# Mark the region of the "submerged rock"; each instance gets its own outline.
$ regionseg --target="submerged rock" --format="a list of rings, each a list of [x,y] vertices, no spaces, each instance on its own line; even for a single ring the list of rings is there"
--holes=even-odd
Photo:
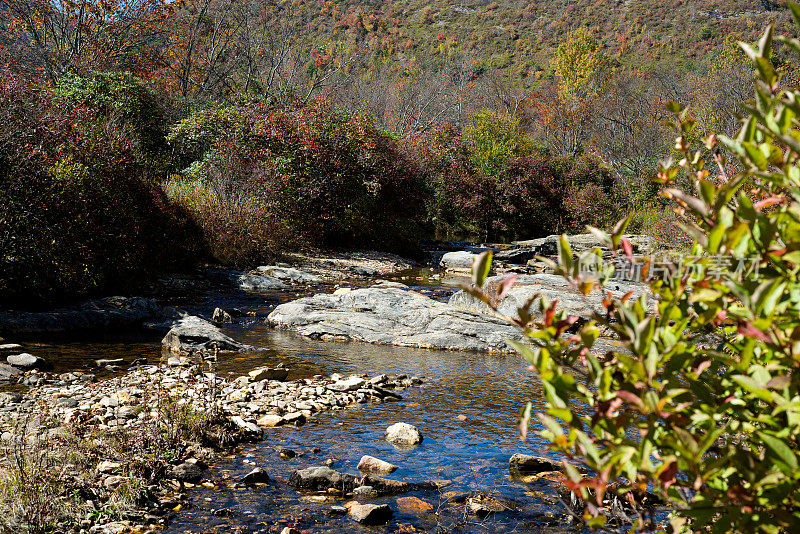
[[[562,463],[558,461],[544,457],[516,453],[512,455],[509,461],[509,470],[530,473],[540,473],[556,471],[563,471],[564,467]]]
[[[399,422],[388,427],[385,432],[385,436],[387,441],[400,448],[412,448],[421,442],[423,438],[418,429],[414,426],[403,422]]]
[[[424,348],[454,350],[508,351],[507,338],[521,340],[523,336],[518,329],[499,318],[439,302],[414,292],[393,288],[362,288],[338,295],[320,294],[279,305],[268,317],[267,322],[275,327],[291,330],[310,337],[334,340],[350,340]]]
[[[191,352],[197,350],[211,350],[215,349],[226,351],[238,351],[249,347],[236,341],[224,334],[213,324],[197,316],[187,316],[177,320],[162,341],[162,345],[172,352]]]

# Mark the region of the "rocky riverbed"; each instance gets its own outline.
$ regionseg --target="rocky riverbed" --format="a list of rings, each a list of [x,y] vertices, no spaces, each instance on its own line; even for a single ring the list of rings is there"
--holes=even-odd
[[[538,383],[508,351],[504,340],[520,336],[518,331],[452,286],[442,271],[405,270],[413,263],[368,252],[357,258],[344,254],[264,266],[245,272],[212,269],[162,280],[166,298],[108,298],[48,312],[0,312],[0,329],[12,336],[0,344],[0,375],[17,384],[0,397],[0,424],[7,458],[38,451],[53,459],[44,481],[75,490],[81,499],[65,507],[64,530],[79,532],[213,531],[264,532],[337,532],[385,523],[390,531],[430,530],[444,526],[479,532],[488,520],[495,531],[568,530],[557,458],[549,460],[539,441],[520,446],[513,423],[520,406],[530,398],[539,403]],[[555,276],[527,272],[501,305],[501,312],[538,291],[557,299],[571,312],[587,316],[597,308]],[[135,327],[149,334],[135,345],[63,341],[40,343],[35,336],[55,333],[124,331]],[[520,452],[539,458],[545,473],[509,470],[509,458]],[[509,251],[498,272],[533,268],[518,265],[529,251],[525,245]],[[67,350],[79,356],[68,364],[58,355]],[[53,497],[64,505],[66,496],[61,490]],[[640,290],[621,286],[613,291]]]

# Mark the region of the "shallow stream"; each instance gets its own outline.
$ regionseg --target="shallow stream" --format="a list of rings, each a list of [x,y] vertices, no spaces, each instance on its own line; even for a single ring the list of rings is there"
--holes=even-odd
[[[322,342],[275,331],[263,325],[262,318],[287,294],[261,295],[248,293],[208,291],[170,303],[192,312],[210,316],[215,305],[257,312],[257,317],[226,329],[226,333],[241,341],[268,350],[226,358],[220,363],[220,372],[241,375],[256,367],[284,362],[291,369],[290,380],[320,374],[404,374],[424,377],[424,385],[404,390],[402,401],[361,405],[334,412],[321,412],[303,427],[267,429],[264,441],[249,446],[209,470],[206,479],[216,483],[214,490],[199,486],[188,491],[193,504],[176,515],[167,532],[278,532],[288,525],[307,532],[409,532],[430,530],[448,532],[559,532],[568,530],[561,507],[547,500],[556,495],[545,482],[532,485],[511,481],[508,468],[509,457],[517,452],[539,455],[552,455],[535,433],[527,443],[520,442],[516,421],[521,407],[530,399],[537,405],[543,399],[539,385],[519,356],[437,351],[354,343]],[[332,458],[332,469],[355,474],[359,458],[367,453],[400,466],[389,478],[410,481],[447,480],[451,482],[437,491],[412,493],[434,507],[432,513],[401,512],[394,496],[375,500],[389,503],[395,511],[395,518],[385,527],[362,527],[345,516],[331,515],[330,506],[344,503],[346,498],[300,494],[283,483],[294,469],[323,464]],[[62,368],[77,369],[98,358],[147,358],[153,362],[160,357],[159,339],[154,334],[140,333],[102,340],[52,342],[30,347]],[[447,506],[448,492],[483,492],[498,498],[508,509],[482,518],[464,513],[464,507]],[[409,451],[397,450],[383,438],[384,429],[400,420],[417,426],[425,437],[421,446]],[[234,489],[223,481],[236,482],[256,465],[266,468],[273,482],[258,488]],[[453,288],[428,278],[429,272],[406,274],[419,283],[418,289],[444,300]],[[282,460],[273,447],[287,447],[299,453],[293,460]]]

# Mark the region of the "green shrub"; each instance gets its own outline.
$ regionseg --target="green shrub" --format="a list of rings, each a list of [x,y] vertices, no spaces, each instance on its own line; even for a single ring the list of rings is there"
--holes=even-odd
[[[650,287],[655,298],[615,299],[605,294],[607,313],[582,326],[575,334],[564,334],[578,319],[554,310],[556,304],[541,300],[539,320],[520,320],[531,344],[517,346],[543,379],[548,412],[538,414],[543,436],[567,458],[568,486],[584,503],[583,517],[594,527],[603,527],[614,517],[613,502],[638,503],[646,490],[653,491],[672,508],[669,530],[700,532],[794,532],[800,524],[800,213],[800,90],[782,87],[769,59],[773,33],[770,26],[756,49],[743,46],[759,71],[755,98],[736,138],[708,136],[705,145],[716,168],[705,169],[705,151],[686,142],[696,124],[674,103],[669,107],[679,114],[676,145],[683,159],[664,163],[658,176],[669,185],[683,172],[695,180],[693,195],[676,188],[665,189],[683,215],[683,226],[696,240],[691,256],[675,265],[671,276],[653,278]],[[581,270],[590,258],[600,259],[599,249],[574,258],[565,239],[561,239],[558,269],[586,294],[605,281],[610,273],[592,274]],[[601,238],[630,259],[630,246],[621,236],[625,229],[624,220],[611,234],[595,231]],[[615,332],[622,346],[602,354],[595,353],[601,325]],[[582,477],[572,463],[583,462],[592,472]],[[786,45],[800,52],[800,40],[782,39]],[[523,411],[522,429],[527,429],[531,407]],[[800,6],[789,4],[800,28]],[[755,191],[743,186],[749,181],[756,184]],[[737,161],[730,165],[725,154],[729,154]]]
[[[155,96],[142,80],[127,72],[90,72],[86,74],[64,73],[58,80],[55,86],[55,94],[69,101],[95,111],[98,117],[105,121],[110,121],[119,131],[132,135],[134,152],[139,163],[146,164],[152,176],[157,176],[158,171],[163,171],[166,158],[166,122],[164,113]]]

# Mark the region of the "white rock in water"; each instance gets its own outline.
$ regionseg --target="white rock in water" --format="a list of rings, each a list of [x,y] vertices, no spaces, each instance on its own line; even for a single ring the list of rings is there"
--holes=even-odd
[[[454,271],[471,271],[473,262],[477,255],[466,251],[458,251],[454,252],[448,252],[443,255],[440,261],[440,267]]]
[[[361,473],[380,474],[389,474],[398,469],[398,466],[377,458],[365,454],[359,461],[357,468]]]
[[[350,377],[340,380],[328,386],[329,389],[342,392],[347,391],[355,391],[362,387],[365,383],[365,379],[355,376],[350,376]]]
[[[422,436],[416,427],[407,423],[399,422],[387,428],[385,432],[385,436],[387,441],[400,448],[412,448],[418,444],[423,440]]]

